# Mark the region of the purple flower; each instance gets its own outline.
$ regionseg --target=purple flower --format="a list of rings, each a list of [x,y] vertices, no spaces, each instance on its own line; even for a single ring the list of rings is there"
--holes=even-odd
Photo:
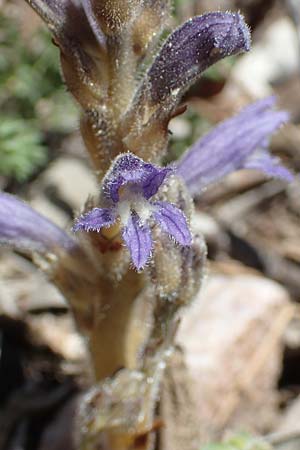
[[[69,250],[76,247],[76,242],[61,229],[44,217],[35,211],[24,202],[11,195],[4,193],[0,193],[0,244],[4,244],[19,249],[26,251],[42,253],[52,252],[58,249],[64,249]]]
[[[269,136],[284,123],[288,120],[288,114],[283,111],[275,111],[271,109],[275,102],[275,98],[271,97],[256,102],[242,110],[238,115],[225,121],[216,127],[192,146],[183,156],[177,164],[177,173],[181,175],[190,191],[194,195],[199,195],[205,187],[219,180],[228,174],[237,170],[246,168],[259,170],[270,176],[284,179],[290,182],[293,177],[291,173],[281,165],[279,159],[271,156],[268,152],[267,147]]]
[[[103,208],[95,208],[78,218],[72,231],[100,231],[113,225],[120,224],[122,236],[125,243],[129,250],[134,266],[139,270],[143,268],[151,253],[153,245],[151,234],[151,225],[156,222],[163,231],[167,233],[180,245],[187,246],[191,244],[192,238],[183,212],[174,205],[163,201],[149,201],[156,194],[168,175],[173,171],[169,168],[160,168],[144,161],[130,153],[126,153],[119,156],[115,161],[111,169],[104,179],[103,184],[104,201],[108,204]]]
[[[177,97],[183,93],[201,74],[205,70],[210,66],[226,56],[233,55],[250,49],[250,32],[241,15],[236,13],[232,13],[212,12],[190,19],[171,34],[164,44],[153,64],[149,70],[145,82],[148,83],[151,89],[151,97],[154,102],[161,102],[167,96]]]

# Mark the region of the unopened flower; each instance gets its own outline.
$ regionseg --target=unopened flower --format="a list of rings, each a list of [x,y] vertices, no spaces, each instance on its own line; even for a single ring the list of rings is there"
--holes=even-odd
[[[173,32],[168,38],[150,68],[144,81],[145,85],[141,89],[146,89],[146,83],[149,84],[151,91],[151,98],[153,102],[161,102],[170,96],[173,100],[180,98],[185,90],[210,66],[226,56],[233,55],[242,52],[249,51],[251,39],[249,30],[242,16],[237,13],[232,13],[211,12],[190,19]]]
[[[115,161],[111,169],[104,179],[102,188],[106,207],[102,208],[95,208],[78,218],[72,231],[100,231],[104,229],[109,229],[117,224],[121,229],[123,239],[130,252],[132,262],[138,270],[143,268],[151,253],[153,246],[151,234],[151,226],[156,223],[180,245],[187,246],[191,244],[192,239],[186,219],[182,211],[176,206],[168,202],[151,200],[173,170],[169,168],[160,168],[137,157],[130,153],[126,153],[119,156]]]

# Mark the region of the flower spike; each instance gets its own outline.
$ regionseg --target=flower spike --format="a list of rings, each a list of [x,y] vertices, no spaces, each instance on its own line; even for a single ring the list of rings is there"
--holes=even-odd
[[[177,173],[181,175],[193,195],[199,195],[205,187],[219,180],[231,172],[245,168],[257,169],[269,175],[291,181],[293,175],[280,164],[279,160],[268,153],[266,146],[269,136],[288,120],[288,114],[283,111],[274,111],[270,109],[275,104],[275,99],[271,97],[259,101],[243,109],[238,115],[223,122],[193,145],[183,156],[177,164]]]

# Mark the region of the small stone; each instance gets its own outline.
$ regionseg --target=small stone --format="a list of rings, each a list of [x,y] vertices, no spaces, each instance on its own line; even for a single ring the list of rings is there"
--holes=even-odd
[[[225,429],[234,431],[265,432],[271,429],[277,416],[277,391],[276,387],[280,371],[282,358],[282,336],[287,324],[291,317],[293,309],[289,302],[289,297],[285,289],[273,281],[251,274],[224,275],[212,273],[192,307],[184,312],[184,317],[180,326],[177,341],[183,352],[185,367],[178,378],[178,363],[169,369],[169,377],[174,385],[172,392],[180,391],[177,386],[183,386],[181,397],[177,395],[177,403],[172,400],[168,402],[174,405],[167,411],[173,411],[173,417],[183,417],[178,411],[182,408],[195,412],[194,425],[200,432],[200,440],[197,444],[220,439]],[[181,438],[183,424],[178,422],[172,425],[172,430],[164,429],[163,434],[174,444],[171,448],[175,450],[175,442]]]
[[[82,210],[83,206],[89,197],[94,195],[98,195],[99,191],[95,178],[86,164],[78,158],[70,157],[62,157],[53,162],[49,167],[37,181],[30,192],[30,203],[33,208],[53,221],[58,225],[65,229],[70,228],[71,218],[72,212],[76,213]]]
[[[19,319],[23,317],[29,312],[36,310],[41,310],[57,308],[67,308],[64,298],[53,285],[51,285],[41,273],[37,272],[33,265],[23,258],[10,252],[2,251],[0,259],[0,314],[6,315],[12,318]]]

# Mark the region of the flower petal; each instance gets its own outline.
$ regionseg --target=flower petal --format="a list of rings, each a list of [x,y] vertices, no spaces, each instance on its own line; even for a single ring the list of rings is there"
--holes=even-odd
[[[182,176],[192,194],[199,194],[203,188],[210,184],[219,180],[229,173],[246,167],[250,168],[251,160],[251,155],[258,150],[266,146],[266,142],[269,136],[281,125],[288,120],[288,113],[281,111],[273,111],[268,109],[274,104],[274,98],[269,98],[257,102],[251,105],[234,117],[223,122],[202,138],[188,150],[177,164],[177,173]],[[270,174],[270,157],[267,162],[265,158],[261,160],[260,166],[256,168]]]
[[[151,163],[147,163],[141,159],[130,153],[128,153],[119,155],[113,163],[111,169],[104,179],[103,188],[105,194],[107,198],[115,203],[119,202],[119,189],[123,186],[129,183],[132,183],[140,186],[144,193],[144,197],[147,199],[154,195],[162,184],[167,175],[172,172],[172,168],[162,168],[155,166]]]
[[[139,218],[136,214],[132,214],[128,222],[126,227],[123,228],[122,235],[125,243],[129,250],[132,261],[137,270],[141,270],[145,265],[151,253],[153,243],[152,242],[151,234],[150,230],[148,226],[142,224]]]
[[[149,170],[149,173],[142,184],[144,195],[145,198],[148,199],[155,195],[158,191],[160,187],[163,183],[166,177],[172,173],[173,169],[169,167],[170,168],[161,168],[153,166],[152,167],[152,174]]]
[[[95,231],[100,232],[101,228],[105,228],[111,226],[116,220],[116,215],[113,209],[105,208],[93,208],[92,210],[76,219],[75,223],[72,229],[75,232],[80,231],[84,231],[88,232],[91,231]]]
[[[0,193],[0,244],[8,245],[18,249],[43,253],[54,250],[58,247],[68,249],[77,246],[76,242],[61,229],[44,217],[35,211],[24,202],[11,195],[4,193]]]
[[[181,245],[186,246],[191,245],[192,241],[192,236],[187,223],[186,218],[184,214],[180,209],[173,205],[167,202],[156,202],[152,204],[157,207],[153,215],[156,221],[162,229],[175,239],[175,241]]]
[[[294,178],[291,172],[286,168],[280,164],[280,159],[276,157],[271,156],[267,151],[261,150],[252,154],[245,163],[244,166],[245,169],[252,169],[262,171],[267,175],[271,177],[278,178],[282,179],[286,181],[291,182]]]
[[[150,86],[152,101],[158,103],[171,94],[174,97],[180,97],[185,89],[200,76],[201,73],[210,66],[226,56],[236,54],[242,51],[248,51],[250,47],[250,34],[242,16],[238,14],[217,12],[215,12],[196,17],[189,20],[171,34],[163,46],[158,56],[149,70],[145,84]]]

